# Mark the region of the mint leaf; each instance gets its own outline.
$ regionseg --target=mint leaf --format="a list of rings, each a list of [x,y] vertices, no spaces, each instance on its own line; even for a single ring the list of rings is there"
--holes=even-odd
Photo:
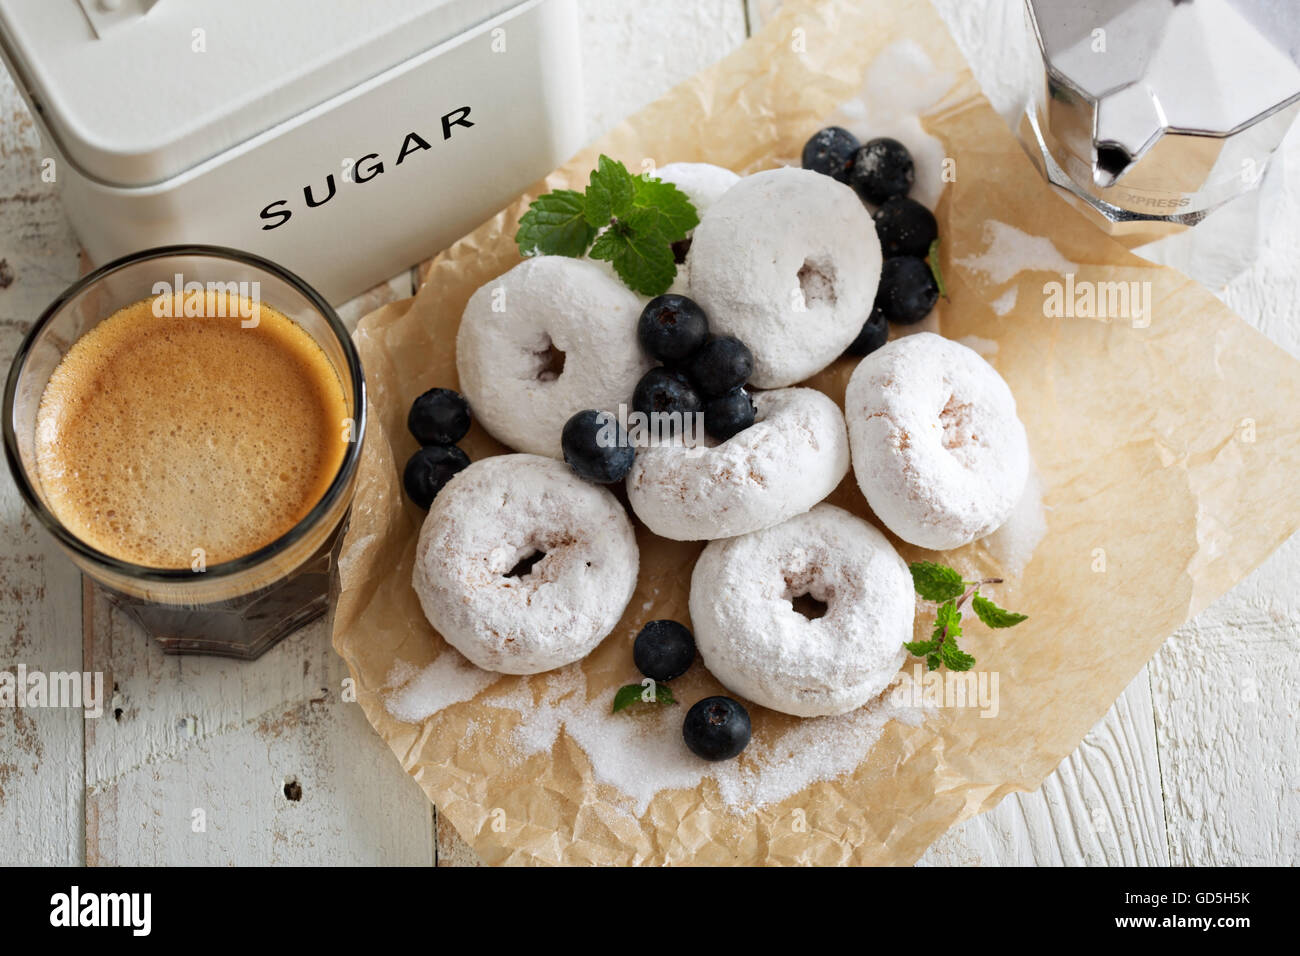
[[[611,712],[616,713],[636,703],[644,700],[644,694],[648,687],[641,683],[635,683],[622,686],[616,693]],[[654,682],[654,703],[662,705],[677,703],[669,687],[665,683]]]
[[[936,650],[936,642],[932,640],[926,641],[904,642],[904,646],[907,651],[914,656],[919,657],[924,657]]]
[[[937,670],[941,665],[941,659],[938,654],[930,654],[927,658],[927,665],[929,671]]]
[[[676,185],[656,179],[647,180],[638,176],[635,181],[634,205],[640,209],[655,209],[660,216],[656,228],[665,242],[670,243],[684,239],[688,231],[699,224],[698,214],[688,197]]]
[[[946,286],[942,274],[940,265],[939,254],[940,239],[936,238],[930,245],[926,261],[935,280],[940,295],[946,299],[947,295]]]
[[[981,621],[991,628],[1004,628],[1011,627],[1027,619],[1027,615],[1008,611],[1001,608],[991,601],[977,594],[973,598],[972,605],[973,609]]]
[[[533,201],[528,210],[521,218],[515,240],[521,253],[526,256],[539,253],[572,257],[580,257],[585,254],[597,230],[585,218],[586,199],[582,194],[572,190],[557,190],[546,194]]]
[[[939,650],[939,654],[943,663],[949,670],[958,671],[969,671],[976,661],[974,657],[960,650],[955,641],[950,638],[943,643]]]
[[[946,637],[954,639],[962,634],[962,630],[960,626],[961,614],[954,602],[950,600],[939,607],[936,616],[934,628],[934,636],[936,640]]]
[[[586,204],[585,217],[588,224],[595,229],[608,225],[612,219],[624,216],[632,209],[634,196],[638,188],[636,182],[623,164],[601,153],[597,168],[591,174],[585,195]]]
[[[625,284],[635,291],[648,296],[656,296],[666,291],[672,283],[676,270],[671,246],[657,229],[658,212],[653,209],[634,209],[630,214],[614,223],[598,237],[590,252],[591,258],[609,261]]]
[[[921,561],[909,564],[916,592],[924,599],[939,602],[957,598],[963,593],[966,583],[960,574],[952,568],[932,562]]]

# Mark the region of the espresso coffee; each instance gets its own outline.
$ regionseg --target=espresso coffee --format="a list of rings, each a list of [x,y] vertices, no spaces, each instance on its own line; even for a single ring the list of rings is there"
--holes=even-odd
[[[155,568],[198,568],[248,555],[285,534],[319,502],[337,474],[352,436],[346,394],[332,363],[306,331],[275,308],[210,291],[206,296],[150,298],[122,308],[77,340],[51,376],[42,395],[36,421],[36,473],[46,504],[67,529],[87,544],[119,560]]]

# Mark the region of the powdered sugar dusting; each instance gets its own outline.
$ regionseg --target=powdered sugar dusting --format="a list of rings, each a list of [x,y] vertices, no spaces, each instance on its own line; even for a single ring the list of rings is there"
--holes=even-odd
[[[998,351],[998,341],[974,335],[969,335],[956,340],[961,344],[971,349],[987,360],[995,356]]]
[[[680,730],[685,710],[700,694],[686,695],[679,705],[612,713],[608,695],[587,699],[587,681],[580,667],[570,666],[544,674],[510,680],[505,691],[483,695],[481,704],[515,712],[520,719],[508,738],[498,743],[519,759],[552,750],[563,731],[588,755],[593,778],[626,796],[628,812],[641,817],[660,791],[697,788],[705,779],[713,779],[726,806],[736,812],[751,811],[787,798],[814,784],[850,773],[866,760],[890,719],[917,726],[924,711],[892,700],[888,690],[859,710],[835,717],[803,719],[782,733],[767,737],[757,734],[742,757],[719,765],[699,759],[686,748]],[[439,708],[472,698],[499,676],[475,668],[449,649],[432,664],[418,671],[407,662],[396,665],[388,683],[402,685],[384,701],[394,716],[412,723],[433,716]]]
[[[396,689],[387,694],[384,701],[386,709],[399,720],[416,723],[453,704],[469,700],[496,680],[499,675],[474,666],[453,649],[447,648],[433,662],[418,670],[408,662],[398,660],[388,676],[387,685]]]
[[[1000,316],[1005,316],[1015,307],[1018,296],[1018,286],[1011,286],[1001,295],[991,303],[993,310]]]
[[[1031,558],[1035,549],[1047,534],[1046,517],[1041,479],[1032,463],[1023,495],[1004,524],[982,540],[983,545],[1002,568],[1005,574],[1014,576],[1020,574]]]
[[[878,54],[868,72],[859,96],[843,104],[834,120],[864,141],[880,137],[890,137],[902,142],[913,156],[916,177],[910,196],[931,209],[937,203],[943,188],[943,163],[945,156],[943,144],[924,130],[919,118],[952,88],[956,78],[950,73],[937,69],[922,47],[909,38],[893,42]]]
[[[989,219],[984,226],[983,236],[984,250],[980,253],[953,259],[960,268],[985,276],[989,282],[999,286],[1024,271],[1047,271],[1059,274],[1071,273],[1077,271],[1077,265],[1061,255],[1050,239],[1026,233],[1009,224]],[[1015,303],[1013,298],[1008,308]]]

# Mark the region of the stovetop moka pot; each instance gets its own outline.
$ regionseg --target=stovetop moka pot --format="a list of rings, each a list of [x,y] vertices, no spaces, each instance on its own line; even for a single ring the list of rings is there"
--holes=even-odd
[[[1027,25],[1041,55],[1042,72],[1030,77],[1026,108],[1017,132],[1043,174],[1082,210],[1128,246],[1137,246],[1196,224],[1214,210],[1257,187],[1271,158],[1300,109],[1300,17],[1290,3],[1273,0],[1025,0]]]

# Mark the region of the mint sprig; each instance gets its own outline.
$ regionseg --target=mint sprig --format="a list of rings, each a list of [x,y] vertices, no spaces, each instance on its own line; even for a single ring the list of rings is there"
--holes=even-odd
[[[616,713],[638,702],[666,705],[676,704],[676,700],[667,684],[656,682],[647,678],[644,682],[625,685],[616,692],[612,708],[612,713]]]
[[[522,255],[548,254],[578,258],[590,252],[592,258],[608,261],[625,284],[638,293],[654,297],[668,290],[677,272],[672,247],[700,222],[690,199],[674,185],[648,176],[633,176],[622,163],[602,154],[584,192],[557,190],[537,198],[521,218],[515,239]]]
[[[976,662],[976,658],[960,649],[956,639],[962,635],[962,607],[969,599],[977,617],[990,628],[1012,627],[1027,619],[1027,615],[1006,611],[978,593],[981,587],[1002,582],[1001,578],[988,578],[969,583],[955,569],[932,562],[913,562],[909,566],[917,594],[925,600],[939,602],[931,638],[925,641],[904,642],[905,649],[914,656],[924,658],[930,671],[944,666],[953,671],[968,671]]]

